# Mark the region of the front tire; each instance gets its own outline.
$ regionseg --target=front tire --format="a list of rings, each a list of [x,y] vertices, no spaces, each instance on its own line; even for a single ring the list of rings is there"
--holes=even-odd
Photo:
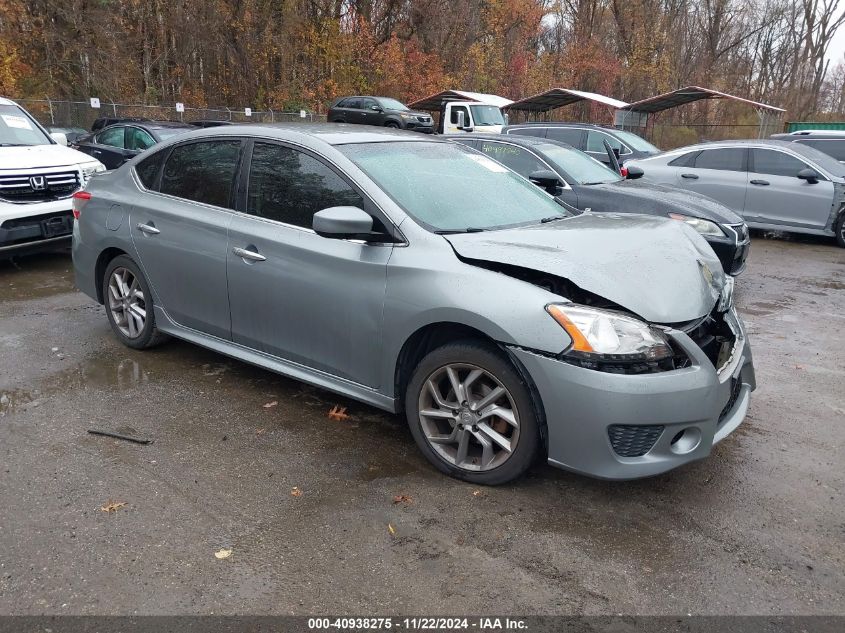
[[[508,482],[522,475],[536,460],[542,448],[539,417],[529,388],[507,357],[492,344],[470,340],[444,345],[427,354],[413,372],[405,394],[406,414],[411,432],[418,446],[428,460],[439,470],[456,478],[482,485],[495,485]]]
[[[107,267],[102,280],[102,294],[109,322],[119,341],[132,349],[145,349],[158,345],[168,337],[156,329],[152,298],[149,287],[140,269],[130,257],[122,255],[113,259]]]
[[[834,228],[836,236],[836,240],[839,247],[845,248],[845,209],[840,214]]]
[[[401,128],[400,124],[394,121],[388,121],[384,126],[388,128],[399,129]]]

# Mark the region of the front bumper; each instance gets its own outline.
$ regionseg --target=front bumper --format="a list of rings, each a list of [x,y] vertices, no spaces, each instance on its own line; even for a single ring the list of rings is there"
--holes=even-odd
[[[727,237],[721,238],[705,237],[719,259],[726,274],[737,276],[745,270],[750,249],[750,240],[747,227],[740,233],[740,225],[726,225],[726,230],[733,233]]]
[[[535,383],[545,412],[548,430],[548,460],[551,465],[599,478],[621,480],[652,476],[708,456],[713,445],[735,430],[745,417],[756,382],[751,351],[741,322],[733,310],[729,317],[738,334],[731,358],[719,372],[697,344],[683,332],[670,329],[667,333],[692,361],[692,366],[667,372],[639,375],[612,374],[579,367],[551,357],[520,348],[511,348],[511,353],[520,361]],[[643,438],[649,443],[643,454],[629,448]]]
[[[8,204],[0,203],[0,257],[20,254],[37,250],[53,248],[67,244],[71,237],[73,222],[70,198],[46,202],[29,204]]]

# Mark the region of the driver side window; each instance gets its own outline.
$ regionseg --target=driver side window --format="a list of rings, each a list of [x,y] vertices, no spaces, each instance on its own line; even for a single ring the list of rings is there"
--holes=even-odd
[[[459,106],[451,108],[450,121],[452,124],[457,125],[459,122],[458,112],[464,112],[464,125],[469,125],[469,113],[467,108],[463,106]]]
[[[151,135],[142,129],[134,127],[127,128],[126,137],[126,149],[142,151],[152,147],[155,143],[155,141]]]
[[[97,135],[97,141],[99,144],[114,147],[121,149],[125,149],[125,127],[121,126],[109,128]]]

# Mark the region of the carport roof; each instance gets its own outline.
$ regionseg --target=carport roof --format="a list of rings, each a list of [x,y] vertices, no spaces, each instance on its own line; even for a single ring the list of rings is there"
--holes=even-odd
[[[513,102],[503,97],[496,95],[465,91],[455,90],[446,90],[418,100],[408,104],[408,107],[428,111],[439,110],[444,103],[452,101],[476,101],[480,103],[490,104],[502,108]]]
[[[562,88],[553,88],[541,93],[521,99],[505,107],[509,110],[514,110],[538,112],[543,112],[555,109],[578,102],[586,100],[597,102],[618,109],[625,107],[627,103],[598,93]]]
[[[654,113],[700,100],[707,99],[727,99],[747,104],[755,108],[777,113],[785,112],[784,109],[711,89],[694,86],[689,86],[674,91],[651,97],[626,105],[620,109],[649,113]]]

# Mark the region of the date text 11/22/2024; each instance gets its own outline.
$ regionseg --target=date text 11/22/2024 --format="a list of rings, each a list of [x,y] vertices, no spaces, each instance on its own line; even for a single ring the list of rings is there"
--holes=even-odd
[[[388,630],[395,629],[449,631],[468,630],[489,631],[522,630],[527,629],[527,622],[518,618],[496,617],[481,617],[477,618],[455,617],[407,617],[401,618],[379,617],[308,618],[308,629],[318,631],[341,630],[358,631],[363,630]]]

